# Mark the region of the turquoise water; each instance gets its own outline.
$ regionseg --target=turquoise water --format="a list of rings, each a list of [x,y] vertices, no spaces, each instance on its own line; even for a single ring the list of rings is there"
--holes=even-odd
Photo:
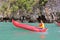
[[[26,30],[18,28],[17,28],[11,23],[4,23],[6,22],[2,23],[1,21],[0,26],[0,40],[60,40],[60,27],[59,27],[56,25],[52,23],[48,24],[46,23],[45,25],[48,29],[48,31],[44,33],[31,32],[31,31]],[[38,23],[26,23],[33,26],[38,26]]]

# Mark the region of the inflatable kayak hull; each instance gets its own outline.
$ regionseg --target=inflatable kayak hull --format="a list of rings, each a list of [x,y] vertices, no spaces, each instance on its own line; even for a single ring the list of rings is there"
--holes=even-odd
[[[57,23],[58,26],[60,26],[60,23]]]
[[[47,28],[43,29],[38,28],[34,26],[31,26],[26,24],[20,23],[14,20],[12,20],[13,25],[19,28],[21,28],[32,31],[39,32],[46,32],[47,30]]]

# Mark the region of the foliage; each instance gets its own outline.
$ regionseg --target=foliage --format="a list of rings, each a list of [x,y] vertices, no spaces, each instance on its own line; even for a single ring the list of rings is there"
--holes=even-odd
[[[39,2],[40,6],[45,6],[45,4],[46,4],[48,0],[40,0]]]
[[[20,9],[24,10],[24,9],[29,12],[32,11],[33,6],[36,5],[37,2],[37,0],[8,0],[7,2],[5,2],[2,4],[2,7],[0,9],[2,12],[5,12],[5,11],[9,13],[10,12],[11,13],[11,12],[15,12],[18,11]],[[39,0],[39,4],[40,4],[40,6],[44,6],[46,4],[47,0]],[[8,12],[8,11],[10,11]]]

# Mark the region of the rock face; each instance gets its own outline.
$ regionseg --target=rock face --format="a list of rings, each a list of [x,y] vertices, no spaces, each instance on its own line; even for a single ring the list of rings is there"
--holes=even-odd
[[[50,21],[55,20],[57,20],[57,15],[59,15],[60,15],[60,13],[56,13],[56,12],[60,12],[60,0],[48,0],[48,1],[45,6],[43,9],[45,8],[45,7],[48,8],[48,13],[49,19]],[[40,15],[40,11],[41,11],[39,8],[39,4],[37,3],[35,7],[34,5],[35,9],[34,7],[33,12],[34,13],[33,16],[37,14]],[[25,11],[24,14],[20,14],[22,13],[20,10],[19,14],[17,12],[15,16],[17,19],[19,15],[20,18],[21,15],[27,15],[27,13]],[[0,8],[1,6],[3,1],[5,2],[9,0],[1,0],[0,1]],[[43,14],[43,16],[44,14],[46,18],[48,21],[47,15],[44,13],[47,13],[43,10],[44,11]],[[38,2],[40,0],[36,1]],[[30,15],[29,12],[28,14]],[[60,16],[58,16],[58,17],[59,17]]]
[[[51,20],[56,20],[59,16],[56,14],[60,14],[60,13],[56,13],[59,12],[60,12],[60,0],[48,0],[47,4],[45,5],[46,9],[47,7],[49,12],[48,12],[50,19]]]
[[[47,5],[46,3],[46,7],[48,7],[52,9],[53,11],[54,13],[54,11],[59,12],[60,12],[60,0],[48,0]]]

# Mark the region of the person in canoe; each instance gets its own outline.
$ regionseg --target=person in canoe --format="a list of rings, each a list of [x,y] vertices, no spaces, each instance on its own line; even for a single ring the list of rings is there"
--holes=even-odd
[[[45,26],[42,20],[41,21],[40,25],[39,23],[39,28],[42,29],[46,28],[45,27]]]

